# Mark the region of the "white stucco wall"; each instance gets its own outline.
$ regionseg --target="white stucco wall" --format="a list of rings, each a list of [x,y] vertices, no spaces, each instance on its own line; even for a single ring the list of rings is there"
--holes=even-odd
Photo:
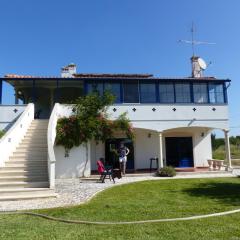
[[[134,128],[150,129],[156,131],[160,132],[169,129],[184,127],[192,127],[196,126],[205,127],[216,129],[228,129],[229,127],[228,105],[223,104],[223,105],[194,104],[128,104],[117,104],[110,107],[108,111],[110,119],[115,119],[121,114],[127,112],[127,116],[133,124]],[[65,116],[69,116],[72,112],[70,105],[60,105],[61,107],[58,115]],[[151,110],[155,107],[155,111]],[[137,110],[133,111],[134,107]],[[177,110],[173,111],[174,107]],[[197,109],[194,111],[193,109]]]
[[[191,136],[193,140],[194,167],[203,167],[207,166],[207,159],[212,157],[211,144],[211,138],[210,133],[212,129],[220,128],[221,129],[228,129],[228,107],[225,105],[170,105],[140,105],[114,105],[109,108],[109,112],[112,119],[116,118],[120,114],[124,112],[128,112],[128,116],[136,129],[135,131],[136,135],[134,143],[135,169],[148,169],[150,164],[149,159],[159,155],[159,132],[163,132],[163,159],[166,160],[165,151],[165,137],[169,136],[180,137],[187,137]],[[56,157],[56,178],[81,177],[86,158],[85,148],[82,146],[71,150],[68,158],[64,157],[65,153],[63,147],[55,147],[54,149]],[[97,145],[92,141],[89,156],[90,157],[87,168],[90,175],[90,170],[97,170],[96,162],[100,157],[105,157],[105,145],[101,143],[97,144]],[[69,116],[72,112],[70,105],[60,105],[60,108],[58,112],[58,117]],[[156,112],[152,111],[152,108],[156,108]],[[131,110],[136,107],[136,112]],[[192,111],[195,106],[196,111]],[[117,111],[112,111],[115,107]],[[171,110],[176,107],[176,111]],[[201,136],[203,132],[205,136]],[[214,107],[216,110],[212,111]]]
[[[16,148],[23,139],[26,133],[34,118],[34,105],[31,103],[26,106],[26,107],[23,113],[20,114],[16,121],[14,121],[10,128],[4,135],[0,140],[0,155],[1,153],[0,162],[0,167],[3,167],[5,163],[16,149]]]
[[[229,129],[228,120],[228,105],[222,105],[188,104],[125,104],[117,105],[119,104],[109,107],[109,112],[112,119],[116,118],[122,113],[127,112],[129,118],[132,122],[135,128],[151,129],[160,132],[169,129],[182,127],[197,126],[207,127],[211,128],[220,129]],[[155,107],[155,111],[151,110]],[[177,109],[174,112],[173,109]],[[197,109],[194,111],[193,109]]]
[[[101,142],[100,141],[97,145],[94,140],[91,144],[91,170],[97,170],[97,166],[96,162],[101,158],[105,158],[105,144],[104,144]]]
[[[69,156],[65,158],[65,149],[61,146],[55,146],[54,151],[55,151],[56,161],[56,177],[57,179],[62,178],[75,178],[85,176],[89,176],[90,174],[90,155],[88,158],[87,165],[86,162],[87,157],[86,153],[86,149],[85,145],[81,145],[80,147],[76,147],[72,148],[69,152]]]
[[[16,121],[16,120],[26,108],[27,105],[0,105],[0,130],[9,129],[13,122]]]
[[[90,168],[91,162],[91,151],[90,144],[88,144],[88,154],[86,154],[86,146],[85,144],[81,145],[82,146],[72,148],[69,152],[69,156],[65,156],[65,151],[64,147],[54,145],[55,167],[55,177],[56,179],[63,178],[75,178],[85,176],[89,176],[91,167]],[[57,112],[53,113],[56,115],[57,119],[63,117],[67,117],[71,115],[72,114],[72,110],[70,106],[68,105],[63,105],[57,104],[57,108],[54,110]]]
[[[208,167],[207,159],[212,158],[211,139],[211,130],[204,128],[190,128],[188,129],[178,129],[170,131],[163,132],[163,153],[164,165],[166,164],[165,137],[192,137],[193,145],[193,149],[194,167]],[[135,169],[148,169],[150,166],[150,158],[154,157],[158,157],[159,151],[159,136],[156,132],[149,130],[137,129],[135,130],[134,151],[134,165]],[[98,144],[92,143],[91,152],[91,169],[96,171],[96,161],[100,158],[105,156],[105,145],[101,143]],[[204,136],[201,134],[204,133]]]
[[[134,144],[134,148],[135,154],[134,153],[135,159],[135,169],[145,169],[149,168],[150,164],[150,158],[157,157],[158,157],[159,151],[159,141],[158,134],[155,133],[157,132],[153,132],[145,130],[135,130],[136,136]],[[152,163],[155,164],[155,163],[156,162]],[[154,164],[153,167],[155,167]]]
[[[194,159],[195,167],[208,167],[208,163],[207,161],[208,159],[212,159],[212,155],[211,138],[211,131],[202,131],[201,130],[197,132],[196,131],[193,137],[193,143],[194,149],[193,153],[194,155]],[[200,136],[202,132],[204,133],[204,137]]]

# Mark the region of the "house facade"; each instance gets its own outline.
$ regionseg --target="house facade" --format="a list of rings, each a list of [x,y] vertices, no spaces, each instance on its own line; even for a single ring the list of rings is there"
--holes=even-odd
[[[115,165],[118,161],[112,150],[118,147],[121,141],[130,149],[127,166],[129,172],[140,170],[148,170],[150,166],[150,158],[157,158],[159,167],[165,166],[201,168],[208,167],[207,160],[212,158],[211,137],[211,132],[216,129],[222,130],[225,134],[226,146],[226,160],[230,163],[230,155],[228,135],[229,125],[227,90],[230,84],[230,79],[217,79],[213,77],[205,77],[199,74],[200,68],[196,72],[197,62],[192,59],[195,65],[192,76],[179,78],[154,77],[150,74],[78,74],[74,63],[62,68],[61,77],[30,76],[10,74],[0,79],[0,104],[2,100],[2,82],[4,81],[12,85],[15,90],[15,106],[0,105],[0,129],[8,128],[12,125],[12,129],[21,115],[25,112],[29,105],[33,106],[33,110],[28,110],[33,115],[32,120],[37,119],[48,122],[46,141],[47,145],[48,171],[50,186],[54,187],[54,179],[61,178],[88,176],[97,168],[96,161],[102,157],[110,164]],[[115,139],[110,139],[103,143],[90,142],[87,147],[83,146],[72,149],[67,155],[63,148],[54,144],[56,133],[56,123],[58,118],[72,114],[71,103],[78,97],[96,91],[102,94],[106,89],[116,96],[115,103],[108,109],[109,117],[113,119],[126,112],[133,126],[136,138],[132,141],[120,133],[116,133]],[[17,146],[17,144],[2,161],[2,167]],[[23,141],[24,135],[18,139],[18,144]],[[24,130],[26,132],[30,125]]]

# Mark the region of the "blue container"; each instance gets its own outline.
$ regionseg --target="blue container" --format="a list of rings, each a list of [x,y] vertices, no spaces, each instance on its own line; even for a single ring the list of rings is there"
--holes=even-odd
[[[191,167],[192,165],[191,164],[191,160],[188,158],[184,158],[180,160],[179,167],[184,168]]]

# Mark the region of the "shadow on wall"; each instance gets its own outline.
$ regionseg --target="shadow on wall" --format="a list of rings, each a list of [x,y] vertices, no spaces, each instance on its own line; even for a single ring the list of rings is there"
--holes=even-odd
[[[3,130],[5,131],[3,132],[7,132],[15,123],[19,118],[20,117],[22,113],[19,115],[14,119],[13,120],[13,121],[8,124],[7,125]]]
[[[230,205],[233,206],[239,206],[240,208],[240,180],[239,178],[239,183],[223,182],[219,182],[201,183],[197,185],[193,188],[190,188],[183,191],[193,197],[209,198],[216,201],[217,202]]]

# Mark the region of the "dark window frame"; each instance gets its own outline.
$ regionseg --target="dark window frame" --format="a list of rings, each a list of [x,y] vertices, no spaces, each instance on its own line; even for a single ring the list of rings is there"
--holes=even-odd
[[[168,104],[175,103],[176,101],[175,85],[175,82],[161,82],[159,81],[157,85],[159,100],[158,102],[161,104]],[[161,101],[160,86],[161,85],[172,85],[173,89],[173,102],[171,101]]]
[[[123,98],[122,96],[123,103],[128,104],[138,104],[142,103],[140,101],[140,88],[139,84],[140,86],[139,82],[141,81],[137,80],[130,80],[132,81],[123,80],[122,83],[122,88]],[[126,102],[125,100],[125,96],[124,85],[127,84],[134,84],[131,82],[135,82],[136,85],[137,83],[138,95],[138,101],[136,102]]]
[[[144,80],[146,81],[142,80],[144,81],[139,81],[139,93],[140,103],[147,104],[153,104],[158,103],[158,98],[159,94],[156,92],[158,92],[157,89],[157,83],[158,82],[154,81],[149,80],[151,81]],[[147,102],[143,101],[142,94],[142,84],[150,84],[154,85],[155,93],[155,101],[151,101]]]

